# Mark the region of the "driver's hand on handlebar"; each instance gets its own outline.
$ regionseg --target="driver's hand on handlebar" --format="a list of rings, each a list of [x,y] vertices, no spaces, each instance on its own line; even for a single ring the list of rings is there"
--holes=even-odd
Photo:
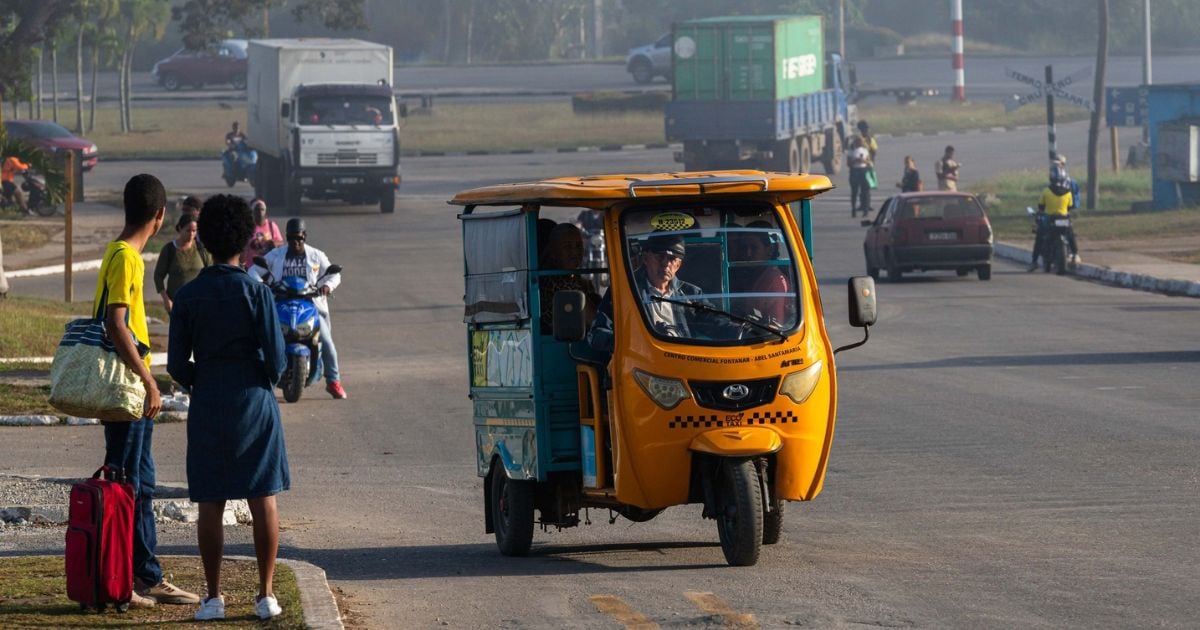
[[[320,294],[323,296],[328,296],[331,292],[331,288],[327,285],[322,285],[319,289]]]

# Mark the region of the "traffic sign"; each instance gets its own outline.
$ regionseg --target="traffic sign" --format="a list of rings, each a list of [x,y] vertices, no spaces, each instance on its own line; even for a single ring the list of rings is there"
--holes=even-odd
[[[1148,88],[1144,87],[1136,87],[1106,88],[1106,125],[1110,127],[1139,127],[1144,126],[1148,118]]]

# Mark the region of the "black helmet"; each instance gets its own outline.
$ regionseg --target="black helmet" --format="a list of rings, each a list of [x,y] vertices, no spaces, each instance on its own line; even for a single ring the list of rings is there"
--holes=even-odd
[[[862,132],[866,133],[869,129],[868,123],[864,120],[860,120],[857,124],[857,128]]]
[[[301,218],[290,218],[286,225],[286,232],[288,235],[295,234],[302,234],[306,233],[306,226],[304,220]]]

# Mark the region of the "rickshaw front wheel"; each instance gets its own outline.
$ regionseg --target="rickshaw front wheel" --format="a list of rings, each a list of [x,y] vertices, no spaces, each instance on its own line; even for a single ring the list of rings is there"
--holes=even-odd
[[[724,459],[721,464],[717,479],[718,505],[717,527],[723,553],[728,563],[733,566],[751,566],[756,564],[763,539],[763,507],[760,483],[756,467],[751,459]]]
[[[772,499],[764,503],[763,540],[763,545],[770,545],[778,543],[781,537],[782,531],[784,511],[784,501],[777,499]],[[765,511],[768,506],[771,511]]]
[[[526,556],[531,548],[534,526],[534,482],[510,480],[498,461],[493,467],[492,481],[490,489],[495,536],[499,550],[505,556]]]

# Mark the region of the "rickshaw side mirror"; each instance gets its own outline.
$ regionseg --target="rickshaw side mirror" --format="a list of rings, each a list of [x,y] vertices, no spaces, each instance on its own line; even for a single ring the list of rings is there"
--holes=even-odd
[[[572,342],[584,339],[586,332],[586,319],[585,314],[586,296],[584,292],[576,290],[562,290],[555,293],[553,297],[553,335],[556,340]]]
[[[855,327],[867,327],[875,324],[877,317],[877,307],[874,281],[871,277],[864,276],[849,278],[848,286],[849,323]]]

